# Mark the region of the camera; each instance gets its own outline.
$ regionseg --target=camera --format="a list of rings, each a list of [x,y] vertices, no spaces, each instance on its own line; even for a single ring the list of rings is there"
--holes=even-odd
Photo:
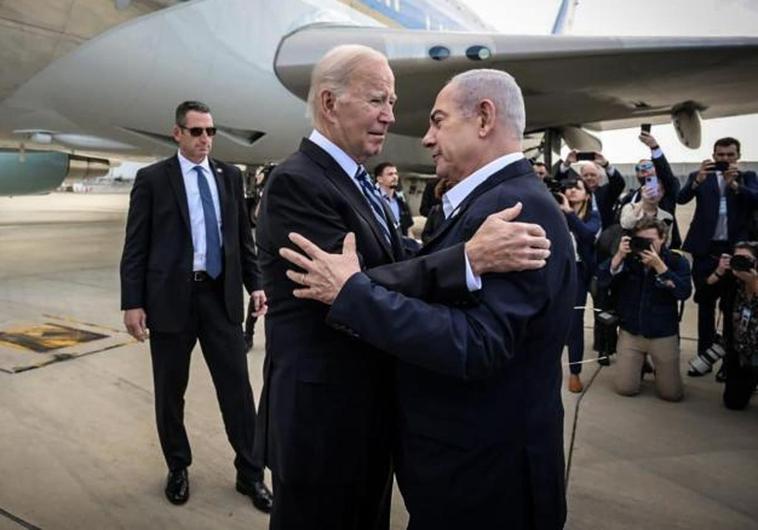
[[[722,172],[722,173],[728,170],[729,168],[729,163],[725,161],[718,161],[714,163],[714,171]]]
[[[740,255],[736,255],[730,258],[730,268],[734,271],[743,272],[747,272],[755,267],[755,263],[748,256]]]
[[[562,199],[559,193],[563,193],[565,190],[565,188],[561,182],[554,178],[550,177],[544,179],[544,182],[548,189],[559,204],[562,204]]]
[[[640,254],[644,251],[652,249],[652,241],[648,238],[633,236],[630,240],[630,244],[631,252],[636,255]]]
[[[725,348],[719,343],[714,341],[714,344],[701,354],[692,359],[689,363],[687,375],[693,377],[698,377],[709,373],[712,369],[713,364],[715,363],[725,355]]]

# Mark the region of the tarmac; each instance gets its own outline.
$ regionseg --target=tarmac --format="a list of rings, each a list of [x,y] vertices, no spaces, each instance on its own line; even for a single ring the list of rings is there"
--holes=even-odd
[[[195,352],[186,400],[186,423],[194,452],[189,503],[181,507],[170,505],[162,495],[166,472],[154,424],[151,368],[147,345],[134,342],[123,330],[119,305],[118,267],[129,195],[55,193],[47,196],[0,198],[0,504],[0,529],[194,529],[221,528],[253,530],[266,529],[268,517],[255,509],[249,499],[234,491],[233,451],[227,442],[210,377],[199,352]],[[758,529],[758,399],[742,412],[727,411],[721,403],[722,387],[711,374],[697,379],[685,377],[685,400],[672,404],[655,398],[651,375],[647,375],[641,395],[631,398],[615,395],[612,384],[613,366],[602,367],[590,361],[584,368],[585,393],[577,395],[564,392],[566,456],[570,461],[568,480],[569,529]],[[695,306],[689,301],[682,326],[682,370],[695,353]],[[261,388],[263,351],[262,325],[260,321],[255,346],[249,357],[251,381],[256,397]],[[392,529],[404,529],[408,518],[397,490],[392,508]],[[680,211],[680,223],[691,216],[691,208]],[[587,345],[591,345],[590,328],[586,328]]]

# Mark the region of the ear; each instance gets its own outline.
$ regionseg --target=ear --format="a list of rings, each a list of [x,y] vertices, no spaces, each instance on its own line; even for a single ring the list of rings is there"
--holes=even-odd
[[[179,126],[175,124],[173,127],[172,132],[173,139],[178,143],[179,143],[182,131],[182,130]]]
[[[318,94],[319,104],[322,112],[331,122],[335,111],[337,99],[335,93],[330,90],[326,89],[322,89]]]
[[[497,115],[497,110],[493,102],[488,99],[484,99],[479,102],[477,110],[479,125],[479,137],[482,138],[486,137],[490,132],[493,129]]]

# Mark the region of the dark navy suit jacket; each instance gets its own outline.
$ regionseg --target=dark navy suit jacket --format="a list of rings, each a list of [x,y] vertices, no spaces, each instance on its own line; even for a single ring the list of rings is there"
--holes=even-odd
[[[524,209],[518,220],[541,224],[553,244],[546,267],[535,271],[484,275],[476,303],[442,306],[411,298],[416,293],[407,290],[409,269],[390,265],[352,276],[343,288],[328,315],[328,322],[348,330],[365,342],[396,357],[400,439],[396,462],[399,484],[411,516],[410,527],[422,529],[466,528],[561,528],[565,519],[561,356],[575,295],[575,257],[564,215],[526,160],[520,160],[489,177],[462,202],[458,214],[447,220],[421,252],[422,256],[455,245],[470,238],[488,215],[521,201]]]
[[[693,188],[696,172],[689,174],[687,182],[682,188],[677,199],[678,204],[685,204],[696,197],[696,209],[688,232],[682,248],[695,256],[702,256],[707,255],[713,237],[717,222],[720,203],[720,196],[716,174],[711,172],[701,184]],[[754,209],[758,207],[758,180],[755,173],[751,171],[741,173],[742,182],[737,193],[729,187],[725,193],[727,204],[728,242],[733,244],[748,237],[748,229],[750,217]]]

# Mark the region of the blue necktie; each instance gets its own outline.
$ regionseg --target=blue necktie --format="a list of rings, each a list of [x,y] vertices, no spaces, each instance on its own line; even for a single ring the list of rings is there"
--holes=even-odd
[[[367,173],[363,167],[359,166],[355,177],[362,191],[373,211],[382,230],[384,236],[387,242],[391,244],[391,238],[390,233],[381,202],[381,197],[376,189],[369,180]]]
[[[197,175],[197,183],[203,209],[206,239],[206,271],[209,276],[214,279],[218,278],[222,271],[221,252],[221,245],[218,231],[217,218],[212,196],[209,186],[203,174],[203,169],[200,165],[193,168]]]

